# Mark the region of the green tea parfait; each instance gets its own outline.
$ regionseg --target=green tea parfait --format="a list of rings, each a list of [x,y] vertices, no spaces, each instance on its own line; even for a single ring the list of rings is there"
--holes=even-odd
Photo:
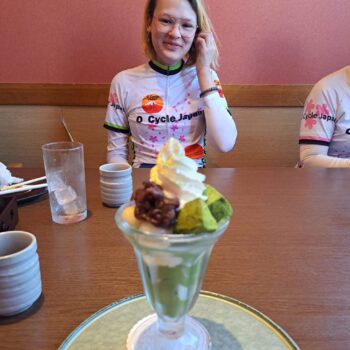
[[[145,181],[142,188],[138,189],[134,195],[135,201],[120,207],[115,218],[118,227],[133,246],[147,299],[155,313],[139,321],[130,331],[127,342],[127,350],[206,350],[211,348],[210,336],[204,327],[197,321],[186,315],[197,300],[213,246],[227,228],[232,211],[231,206],[223,196],[212,187],[204,183],[205,176],[197,171],[197,164],[185,155],[182,145],[172,137],[158,155],[156,166],[152,168],[149,181]]]
[[[132,245],[134,249],[146,296],[149,303],[156,313],[147,317],[136,324],[129,334],[128,339],[128,349],[142,350],[147,349],[205,350],[211,348],[210,336],[204,327],[197,321],[186,315],[197,300],[202,284],[211,251],[215,243],[225,231],[229,223],[228,219],[224,220],[214,233],[188,234],[168,234],[150,233],[146,234],[132,227],[122,216],[124,210],[133,206],[133,202],[118,209],[115,222]]]

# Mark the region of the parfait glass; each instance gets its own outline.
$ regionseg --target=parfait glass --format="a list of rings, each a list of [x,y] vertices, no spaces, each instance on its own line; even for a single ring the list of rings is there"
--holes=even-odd
[[[127,341],[127,350],[204,350],[211,349],[211,342],[209,334],[205,328],[196,320],[186,315],[196,302],[201,288],[208,262],[213,246],[225,231],[229,223],[228,219],[220,224],[217,230],[213,233],[191,234],[174,234],[144,233],[131,226],[123,218],[122,213],[128,206],[135,205],[131,202],[120,207],[115,217],[116,223],[133,247],[147,300],[156,313],[144,318],[136,323],[129,333]]]

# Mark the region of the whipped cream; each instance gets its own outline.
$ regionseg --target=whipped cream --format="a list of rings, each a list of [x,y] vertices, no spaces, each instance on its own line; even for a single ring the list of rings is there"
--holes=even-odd
[[[158,155],[156,165],[151,169],[150,176],[150,180],[163,188],[164,195],[169,198],[177,198],[180,203],[180,208],[182,208],[186,203],[198,198],[205,200],[208,198],[202,194],[205,190],[204,179],[205,181],[205,176],[197,171],[198,167],[196,162],[185,155],[185,151],[180,142],[173,138],[170,138]]]

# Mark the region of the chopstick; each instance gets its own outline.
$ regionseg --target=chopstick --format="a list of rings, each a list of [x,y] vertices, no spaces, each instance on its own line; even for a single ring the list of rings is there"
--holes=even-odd
[[[8,190],[23,187],[23,185],[26,185],[31,183],[38,182],[44,180],[46,180],[46,176],[41,177],[37,178],[36,178],[22,182],[15,184],[7,186],[3,186],[0,190],[1,193],[6,190]]]
[[[74,142],[74,138],[73,138],[72,134],[71,134],[67,124],[62,114],[61,116],[61,121],[66,132],[68,136],[70,141],[73,142]]]
[[[0,192],[0,196],[5,194],[9,194],[19,192],[35,189],[46,187],[47,187],[47,183],[42,183],[44,184],[32,185],[28,185],[30,186],[25,185],[20,187],[10,189],[2,190]]]

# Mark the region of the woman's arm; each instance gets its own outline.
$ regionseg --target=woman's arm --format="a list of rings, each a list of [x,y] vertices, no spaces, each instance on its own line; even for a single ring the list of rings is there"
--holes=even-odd
[[[110,163],[128,163],[128,136],[123,134],[119,134],[113,131],[108,130],[108,134],[107,155],[107,162]]]
[[[128,153],[129,131],[129,127],[124,107],[122,106],[121,99],[120,85],[119,82],[120,77],[117,75],[112,81],[110,91],[106,116],[104,126],[108,131],[107,158],[108,163],[118,162],[119,163],[128,163]]]
[[[350,168],[350,159],[344,158],[333,157],[327,155],[328,151],[328,146],[316,145],[311,144],[309,145],[300,145],[300,159],[304,166],[313,167],[339,168]]]
[[[206,130],[208,138],[208,142],[216,149],[222,152],[227,152],[231,150],[234,146],[236,141],[237,135],[237,131],[235,123],[233,119],[226,106],[226,102],[221,101],[222,97],[216,92],[215,94],[211,94],[203,97],[204,101],[204,111],[206,123]]]
[[[212,33],[202,32],[198,34],[195,42],[197,53],[196,65],[198,78],[201,92],[205,92],[202,97],[204,101],[204,109],[208,139],[211,145],[218,150],[223,152],[227,152],[231,150],[236,142],[237,132],[236,126],[232,117],[228,110],[227,104],[222,92],[217,90],[222,88],[219,86],[219,81],[215,73],[210,69],[217,50],[214,38]],[[217,88],[219,89],[210,91],[213,88]]]

